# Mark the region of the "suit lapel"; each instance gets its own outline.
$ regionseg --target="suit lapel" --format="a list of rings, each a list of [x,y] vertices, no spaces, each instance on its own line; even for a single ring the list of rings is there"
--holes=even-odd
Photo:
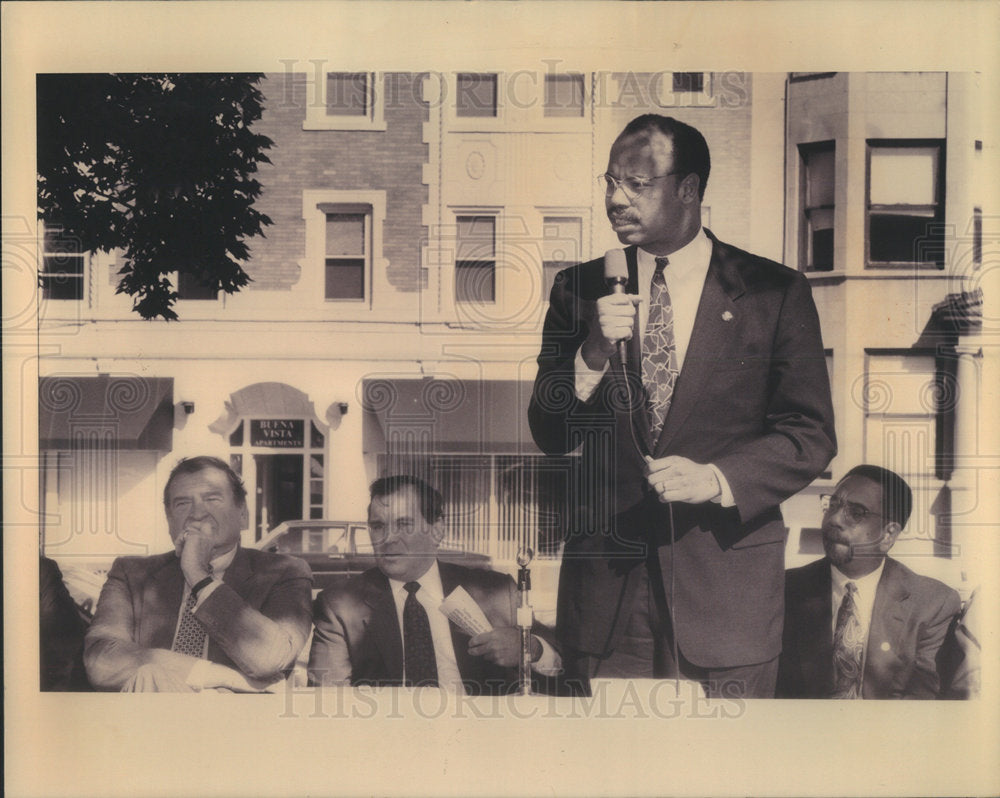
[[[144,605],[135,609],[141,628],[137,637],[148,648],[171,648],[178,620],[184,588],[184,581],[177,556],[172,556],[149,576],[142,594]]]
[[[369,635],[385,667],[385,678],[402,683],[403,677],[403,657],[402,636],[395,605],[388,579],[376,569],[370,575],[371,580],[366,586],[364,600],[372,609],[369,627]]]
[[[706,230],[712,242],[712,254],[683,366],[678,377],[672,401],[659,439],[656,443],[654,457],[661,457],[692,411],[698,404],[702,392],[737,331],[738,325],[727,322],[738,314],[736,301],[744,292],[744,285],[734,260],[720,243]]]
[[[238,546],[233,561],[226,570],[223,577],[223,583],[232,588],[243,600],[248,600],[251,586],[249,582],[254,573],[249,556],[243,548]],[[208,651],[208,659],[214,662],[231,663],[230,658],[215,641],[210,639]]]
[[[907,604],[910,594],[894,562],[887,558],[876,590],[866,652],[864,691],[866,697],[883,696],[892,690],[891,686],[884,683],[890,670],[885,663],[887,659],[894,660],[902,649],[903,634],[908,610]]]
[[[248,555],[242,547],[238,547],[233,561],[226,570],[223,578],[223,582],[231,587],[239,594],[245,598],[246,582],[253,576],[253,569]]]

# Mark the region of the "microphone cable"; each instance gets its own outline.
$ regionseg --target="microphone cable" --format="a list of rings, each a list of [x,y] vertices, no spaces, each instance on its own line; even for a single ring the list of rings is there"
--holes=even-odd
[[[675,542],[675,529],[672,502],[666,502],[671,552],[669,582],[670,594],[667,609],[668,615],[675,672],[675,696],[680,698],[680,669],[679,650],[674,612],[675,586],[675,561],[676,557]],[[638,439],[633,416],[633,400],[630,382],[624,358],[620,358],[622,379],[625,386],[626,404],[630,433],[635,450],[645,462],[649,462],[651,455],[646,454]],[[662,572],[657,568],[660,578],[662,583]],[[656,555],[658,559],[658,546]],[[648,563],[646,566],[648,574]]]

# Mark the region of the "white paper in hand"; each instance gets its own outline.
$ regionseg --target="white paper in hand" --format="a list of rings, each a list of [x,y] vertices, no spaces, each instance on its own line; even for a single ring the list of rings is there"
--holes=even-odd
[[[439,608],[449,619],[465,632],[471,636],[492,630],[492,626],[479,606],[463,587],[459,586],[442,602]]]

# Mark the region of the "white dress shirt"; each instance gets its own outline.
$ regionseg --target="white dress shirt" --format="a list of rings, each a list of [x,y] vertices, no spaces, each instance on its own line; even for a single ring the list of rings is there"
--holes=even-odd
[[[669,262],[663,272],[673,311],[674,323],[673,327],[678,371],[682,369],[688,348],[712,254],[712,243],[701,227],[698,232],[688,244],[668,256]],[[648,320],[651,283],[656,266],[656,255],[637,248],[637,293],[642,299],[637,308],[638,329],[644,336]],[[601,370],[591,370],[584,361],[581,347],[575,357],[575,389],[578,400],[588,402],[609,367],[607,362]],[[714,500],[727,507],[735,503],[728,483],[721,471],[713,464],[709,464],[719,481],[721,495]]]
[[[439,687],[461,694],[465,693],[453,646],[449,619],[438,609],[445,598],[436,559],[428,571],[416,580],[420,585],[420,589],[414,595],[424,608],[428,617],[436,661]],[[402,581],[389,579],[390,587],[395,604],[400,631],[404,635],[403,611],[408,594]],[[405,679],[405,659],[404,661],[404,681]]]
[[[853,582],[857,588],[856,602],[866,651],[877,586],[884,568],[884,558],[879,566],[871,573],[859,578],[851,578],[842,573],[837,567],[831,564],[832,615],[831,622],[831,636],[835,633],[838,612],[846,591],[847,582]]]
[[[464,694],[465,690],[455,655],[449,619],[439,608],[445,598],[436,559],[429,570],[417,580],[421,587],[415,595],[428,614],[438,673],[438,681],[441,688]],[[531,667],[541,675],[554,676],[562,671],[561,657],[544,639],[537,637],[542,647],[542,655]],[[389,582],[395,604],[400,631],[404,629],[403,614],[407,593],[404,582],[390,578]],[[405,664],[404,660],[404,681],[405,677]]]

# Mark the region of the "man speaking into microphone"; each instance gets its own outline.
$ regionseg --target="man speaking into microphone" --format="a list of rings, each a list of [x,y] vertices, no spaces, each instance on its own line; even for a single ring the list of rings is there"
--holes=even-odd
[[[584,495],[570,496],[572,506],[586,506],[593,525],[568,529],[560,574],[557,624],[567,676],[586,690],[590,677],[685,678],[701,681],[710,696],[773,697],[781,642],[785,530],[778,504],[818,477],[836,451],[831,400],[819,322],[807,280],[797,271],[722,243],[701,226],[701,209],[710,170],[709,149],[701,132],[672,118],[649,114],[633,119],[612,145],[607,172],[599,177],[610,222],[625,249],[560,272],[552,290],[529,415],[533,438],[546,454],[562,455],[582,447]]]

